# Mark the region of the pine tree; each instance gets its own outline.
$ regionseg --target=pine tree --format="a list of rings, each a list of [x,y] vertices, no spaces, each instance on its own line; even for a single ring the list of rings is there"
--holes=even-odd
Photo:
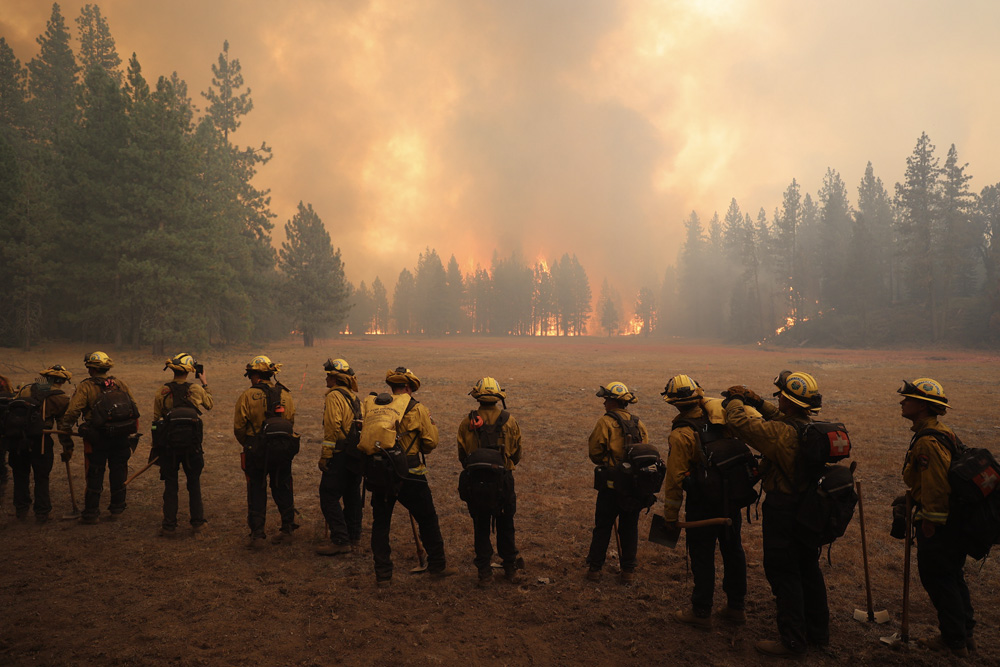
[[[449,260],[446,271],[445,284],[445,304],[446,313],[445,318],[446,330],[451,333],[459,333],[467,330],[468,326],[463,310],[464,294],[465,294],[464,281],[456,258],[453,254]]]
[[[622,314],[617,304],[618,300],[618,294],[610,285],[606,278],[603,280],[598,302],[598,309],[600,324],[601,328],[606,332],[608,336],[620,335],[622,327]]]
[[[79,70],[70,45],[70,35],[58,4],[54,2],[45,32],[35,40],[40,46],[39,54],[28,63],[29,79],[28,84],[30,115],[35,133],[45,141],[49,141],[73,121],[76,108],[77,75]]]
[[[285,226],[286,241],[282,243],[278,256],[278,265],[286,280],[285,287],[295,326],[301,330],[305,347],[313,347],[315,336],[324,329],[338,329],[345,321],[349,307],[348,300],[349,296],[339,249],[333,248],[329,234],[311,204],[305,205],[300,201],[297,212]]]
[[[828,168],[819,195],[820,202],[819,245],[815,256],[819,262],[820,275],[819,296],[822,310],[842,308],[851,296],[848,287],[850,280],[850,266],[848,248],[852,227],[852,211],[848,200],[847,189],[838,172]]]
[[[937,246],[940,250],[936,255],[942,280],[941,290],[944,302],[943,312],[948,313],[947,300],[953,296],[968,296],[972,293],[979,275],[976,271],[978,256],[976,248],[980,241],[982,232],[974,227],[972,219],[977,197],[968,186],[972,177],[966,173],[967,164],[959,165],[956,147],[953,143],[949,149],[941,175],[941,222],[940,237]]]
[[[556,310],[554,299],[554,291],[551,273],[545,263],[539,262],[534,266],[533,273],[532,316],[532,332],[541,335],[546,336],[550,334],[554,327],[554,318]]]
[[[682,331],[686,334],[702,335],[705,331],[707,314],[705,312],[706,305],[703,299],[704,284],[700,279],[704,259],[706,255],[706,241],[700,219],[696,212],[692,211],[685,222],[685,240],[679,254],[679,294],[681,301],[681,306],[687,317]]]
[[[875,177],[872,164],[868,161],[864,175],[858,187],[858,207],[855,213],[851,239],[849,292],[855,296],[855,310],[861,312],[866,321],[866,313],[869,305],[876,308],[887,306],[894,298],[896,259],[892,250],[893,240],[893,217],[892,202],[880,178]]]
[[[940,173],[939,160],[934,155],[935,148],[926,133],[922,133],[910,157],[906,159],[907,166],[903,183],[896,183],[897,232],[900,238],[899,248],[903,262],[903,281],[906,293],[911,299],[923,303],[932,323],[932,337],[937,340],[939,333],[936,281],[933,243],[940,216],[940,192],[938,184]]]
[[[798,320],[801,301],[799,290],[799,247],[796,236],[802,218],[801,199],[798,182],[794,178],[784,192],[781,213],[776,219],[775,257],[781,291],[786,297],[785,307],[792,320]]]
[[[448,307],[447,298],[447,282],[445,270],[437,252],[428,247],[419,256],[415,274],[415,299],[413,307],[417,330],[427,335],[440,336],[447,330]]]
[[[639,288],[634,307],[636,317],[641,323],[641,332],[644,337],[648,337],[656,328],[657,314],[656,301],[653,289],[647,286]]]
[[[102,69],[120,86],[123,82],[121,67],[121,59],[118,54],[107,21],[102,15],[99,6],[95,4],[85,4],[81,10],[80,16],[76,20],[80,35],[80,45],[79,60],[81,69],[85,74],[91,67],[98,67]]]
[[[376,277],[372,284],[373,320],[373,333],[386,334],[389,330],[389,325],[390,313],[386,289],[379,277]]]
[[[27,103],[27,97],[26,72],[5,39],[0,36],[0,134],[5,135],[8,141],[13,141],[25,128],[27,121],[26,109]]]
[[[375,310],[375,306],[371,290],[367,286],[363,280],[357,288],[351,287],[350,310],[347,319],[348,326],[352,335],[361,335],[371,332]]]
[[[395,288],[392,303],[392,318],[395,322],[395,329],[398,334],[409,334],[414,332],[414,304],[416,296],[416,290],[414,276],[408,269],[404,268],[400,273]]]

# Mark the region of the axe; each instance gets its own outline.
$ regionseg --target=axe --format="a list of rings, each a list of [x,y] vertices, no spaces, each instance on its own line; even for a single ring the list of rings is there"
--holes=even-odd
[[[685,529],[715,526],[732,526],[732,519],[723,517],[706,519],[694,521],[676,522],[674,527],[668,526],[667,522],[662,515],[656,514],[652,517],[648,540],[657,544],[671,548],[675,548],[680,535],[680,529]]]
[[[853,619],[862,622],[886,623],[891,619],[887,610],[874,610],[873,599],[872,595],[866,536],[866,530],[860,480],[856,484],[856,490],[858,497],[858,506],[862,545],[862,549],[867,605],[867,610],[855,609]]]

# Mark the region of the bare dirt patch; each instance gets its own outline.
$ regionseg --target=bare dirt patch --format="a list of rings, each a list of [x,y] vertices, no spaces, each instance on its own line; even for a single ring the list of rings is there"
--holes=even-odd
[[[684,664],[726,665],[758,663],[753,641],[776,636],[773,600],[762,571],[759,520],[743,529],[749,564],[748,626],[734,630],[718,622],[710,633],[676,625],[669,615],[688,604],[691,587],[683,549],[670,550],[640,541],[638,584],[624,589],[608,574],[599,585],[584,580],[584,558],[593,524],[594,493],[585,440],[602,410],[597,386],[616,378],[639,390],[638,413],[663,451],[674,410],[657,395],[670,375],[689,372],[714,394],[739,381],[764,394],[777,372],[787,367],[815,373],[825,398],[823,417],[848,423],[864,490],[876,607],[889,609],[894,623],[876,627],[854,622],[851,613],[865,603],[858,520],[832,549],[832,566],[823,561],[833,619],[831,649],[811,655],[811,664],[941,664],[941,657],[915,648],[904,654],[880,646],[878,637],[898,629],[901,609],[902,543],[888,537],[889,503],[903,488],[899,474],[909,434],[895,394],[901,378],[930,376],[942,381],[956,409],[947,419],[965,439],[997,450],[995,357],[958,351],[777,350],[614,339],[449,339],[418,341],[384,338],[322,340],[312,351],[291,344],[209,353],[204,357],[217,408],[206,417],[206,468],[202,479],[210,531],[204,540],[158,538],[162,487],[154,469],[132,484],[123,520],[91,526],[55,521],[43,526],[13,520],[0,532],[5,570],[0,582],[4,622],[0,631],[0,664],[202,665],[451,664],[643,664],[675,661]],[[323,531],[317,493],[324,360],[329,356],[347,358],[357,371],[362,392],[381,388],[385,369],[402,364],[412,369],[424,383],[417,397],[428,406],[443,434],[440,449],[429,457],[430,477],[450,564],[460,566],[461,575],[438,583],[404,572],[413,565],[413,544],[405,511],[397,507],[392,538],[397,574],[392,589],[375,590],[370,553],[329,560],[312,554]],[[455,431],[474,402],[465,394],[482,375],[496,376],[509,393],[508,406],[523,427],[525,455],[518,472],[518,544],[527,566],[523,583],[478,590],[472,559],[472,524],[458,496]],[[285,365],[280,378],[295,394],[304,449],[294,463],[296,505],[301,514],[295,544],[253,552],[246,549],[245,485],[231,428],[232,405],[246,385],[242,365],[260,351]],[[981,648],[997,645],[1000,611],[996,607],[998,568],[993,559],[967,565]],[[0,352],[0,372],[21,383],[50,363],[64,363],[82,378],[81,346]],[[161,361],[142,352],[106,350],[118,362],[113,372],[129,382],[148,416],[154,391],[168,378]],[[911,613],[913,637],[936,633],[935,613],[913,569]],[[70,507],[64,471],[57,461],[52,477],[54,515]],[[71,462],[78,495],[83,489],[82,456]],[[130,464],[133,473],[145,463],[148,435]],[[270,503],[267,530],[276,531],[279,517]],[[180,523],[185,526],[185,497],[182,483]],[[996,664],[982,652],[972,663]],[[366,507],[364,542],[368,536],[370,509]],[[10,513],[10,489],[2,509]]]

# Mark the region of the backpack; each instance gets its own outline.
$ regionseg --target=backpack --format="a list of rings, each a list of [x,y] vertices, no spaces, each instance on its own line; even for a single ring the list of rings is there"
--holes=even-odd
[[[254,386],[264,392],[266,401],[265,416],[259,432],[253,436],[249,453],[271,463],[281,463],[290,462],[299,451],[301,438],[295,433],[292,422],[285,417],[285,410],[281,403],[281,393],[288,390],[279,381],[273,386],[261,383]]]
[[[463,469],[460,474],[458,487],[460,499],[466,502],[471,513],[488,512],[493,515],[499,515],[510,492],[510,485],[508,481],[512,476],[506,467],[506,455],[501,441],[503,428],[511,416],[508,411],[502,410],[495,424],[484,424],[474,427],[474,420],[479,416],[477,410],[472,410],[469,414],[471,431],[476,434],[479,444],[478,448],[466,456]]]
[[[89,378],[99,388],[99,394],[90,406],[89,426],[95,430],[99,436],[110,438],[117,438],[135,434],[137,430],[137,421],[140,415],[139,411],[135,403],[126,391],[116,382],[114,378],[110,376],[106,378]]]
[[[950,451],[952,458],[948,473],[948,481],[951,487],[949,502],[949,523],[957,527],[969,555],[978,560],[987,556],[993,545],[1000,543],[1000,493],[995,493],[1000,486],[1000,466],[991,452],[987,449],[966,447],[956,435],[955,442],[946,433],[930,429],[924,429],[914,435],[913,442],[925,435],[931,435]]]
[[[395,396],[386,393],[377,395],[365,415],[358,447],[359,451],[367,455],[363,461],[363,473],[365,481],[365,488],[374,493],[392,496],[397,495],[404,480],[409,477],[409,465],[407,453],[399,444],[398,437],[399,424],[404,416],[419,403],[413,398],[405,394]],[[400,413],[399,408],[404,400],[408,401],[405,407]]]
[[[171,391],[173,406],[154,426],[153,434],[155,445],[174,451],[186,451],[199,449],[203,441],[203,423],[200,417],[202,413],[190,400],[190,383],[179,383],[171,382],[166,385]]]
[[[0,391],[0,437],[4,437],[4,423],[6,418],[6,414],[10,403],[13,398],[13,393],[4,391]]]
[[[858,499],[852,467],[834,464],[850,456],[851,444],[847,430],[842,423],[813,421],[797,427],[799,442],[799,450],[796,465],[801,474],[809,478],[809,484],[800,497],[796,512],[797,536],[802,543],[817,548],[831,543],[843,535],[854,514]]]
[[[29,395],[12,397],[7,402],[3,417],[3,424],[2,431],[10,449],[14,451],[23,451],[29,449],[32,444],[40,443],[44,433],[45,425],[44,402],[50,396],[65,393],[60,389],[48,387],[41,389],[38,384],[31,384]]]
[[[357,396],[352,396],[346,388],[337,386],[333,389],[342,394],[350,404],[353,416],[352,424],[345,439],[337,443],[342,451],[347,457],[347,469],[359,475],[362,471],[362,454],[358,448],[360,438],[362,422],[360,401]]]
[[[673,427],[690,426],[697,436],[701,456],[692,468],[688,479],[693,488],[689,490],[699,503],[710,504],[718,509],[720,516],[729,516],[732,511],[748,507],[757,501],[759,494],[756,486],[760,479],[759,462],[744,441],[728,436],[724,426],[703,420],[684,420],[676,422]]]
[[[666,473],[666,467],[656,446],[641,443],[641,434],[638,427],[639,419],[633,415],[628,422],[616,411],[606,413],[619,423],[623,431],[625,439],[624,454],[622,461],[618,462],[612,472],[613,485],[621,504],[631,507],[637,504],[639,509],[651,506],[656,500],[655,494],[661,490]]]

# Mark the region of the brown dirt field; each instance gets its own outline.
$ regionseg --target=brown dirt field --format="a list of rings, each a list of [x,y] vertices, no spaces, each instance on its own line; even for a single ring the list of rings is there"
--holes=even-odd
[[[888,537],[889,502],[904,489],[898,475],[909,436],[895,393],[901,378],[930,376],[942,381],[957,409],[946,419],[967,442],[996,447],[996,357],[979,352],[796,350],[698,346],[689,342],[655,343],[631,339],[451,339],[420,341],[388,337],[321,341],[310,351],[289,343],[260,350],[285,365],[281,378],[295,394],[304,449],[293,464],[300,529],[293,544],[251,553],[246,547],[245,485],[230,424],[234,401],[247,384],[241,368],[259,350],[212,351],[203,356],[217,408],[207,416],[204,496],[210,531],[204,540],[158,538],[162,487],[154,469],[131,484],[124,519],[86,527],[73,522],[19,523],[9,516],[0,534],[5,572],[0,578],[0,664],[37,665],[614,664],[758,664],[754,640],[776,637],[773,601],[761,567],[760,521],[743,529],[749,564],[748,625],[735,630],[719,622],[710,633],[680,626],[669,615],[688,604],[691,587],[682,544],[674,551],[640,540],[638,582],[627,589],[607,575],[598,585],[583,579],[595,498],[585,440],[602,411],[597,386],[616,378],[639,391],[637,409],[663,453],[673,410],[658,395],[670,375],[691,373],[714,395],[733,383],[745,383],[763,394],[783,367],[813,372],[826,399],[822,417],[844,421],[851,431],[863,486],[876,608],[887,608],[894,620],[886,627],[852,621],[852,612],[866,603],[857,517],[824,566],[832,616],[831,648],[811,654],[810,664],[941,664],[942,657],[915,647],[900,653],[880,645],[877,638],[900,629],[902,543]],[[429,459],[430,479],[450,561],[462,574],[439,583],[405,572],[413,563],[413,544],[405,511],[396,510],[392,539],[398,572],[391,589],[376,590],[370,554],[331,559],[312,554],[322,531],[317,492],[324,359],[346,357],[358,372],[362,393],[381,387],[385,369],[407,364],[425,383],[418,394],[442,430],[442,446]],[[523,428],[525,455],[518,472],[518,545],[526,563],[526,576],[518,587],[499,580],[491,590],[475,588],[471,522],[456,492],[459,469],[454,442],[457,425],[474,403],[466,392],[483,375],[495,375],[509,392],[508,406]],[[982,648],[1000,641],[996,560],[966,565]],[[24,353],[0,350],[0,372],[24,383],[48,363],[64,363],[82,377],[82,346],[55,346]],[[168,378],[160,360],[138,351],[107,349],[148,415],[154,391]],[[935,613],[917,578],[914,558],[911,604],[911,637],[936,633]],[[54,516],[71,504],[59,460],[52,474]],[[71,462],[77,491],[83,497],[82,455]],[[146,461],[148,435],[131,463],[134,472]],[[268,532],[276,531],[278,519],[273,503],[268,506]],[[186,525],[186,501],[182,485],[180,523]],[[972,664],[997,664],[981,651]],[[12,513],[8,489],[2,511]],[[648,530],[649,515],[642,516],[640,531]],[[366,507],[365,542],[371,513]],[[718,589],[716,608],[725,603]]]

